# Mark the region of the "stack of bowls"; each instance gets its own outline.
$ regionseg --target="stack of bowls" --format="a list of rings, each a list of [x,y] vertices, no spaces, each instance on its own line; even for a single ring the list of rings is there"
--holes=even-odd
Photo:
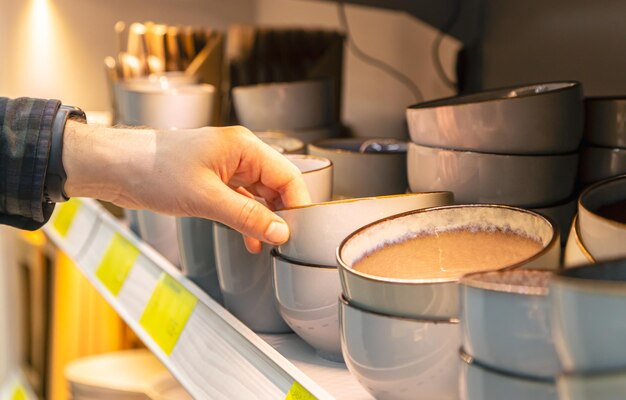
[[[408,194],[336,201],[313,204],[308,206],[285,209],[277,212],[289,225],[291,234],[289,241],[272,251],[273,285],[280,313],[286,322],[302,339],[313,347],[321,357],[336,361],[342,360],[337,301],[341,288],[336,261],[337,248],[343,239],[351,232],[378,219],[406,211],[428,207],[450,204],[453,200],[451,192],[435,192],[431,193]]]
[[[626,260],[617,260],[598,264],[567,269],[556,275],[550,286],[550,294],[552,301],[554,340],[557,352],[563,367],[563,373],[559,376],[557,384],[560,400],[604,400],[624,398],[626,391],[626,348],[624,341],[626,334]]]
[[[552,275],[551,271],[511,270],[472,273],[461,278],[461,315],[462,341],[460,391],[462,398],[467,400],[504,399],[518,399],[551,400],[557,397],[555,379],[561,369],[552,338],[550,303],[548,296],[548,284]]]
[[[291,82],[268,83],[233,87],[232,92],[233,101],[238,120],[241,124],[254,131],[278,131],[307,143],[334,136],[338,133],[332,117],[332,109],[333,99],[330,80],[310,80]]]
[[[438,190],[451,190],[459,203],[489,203],[510,205],[538,210],[560,222],[563,231],[567,232],[575,209],[574,192],[578,159],[578,150],[583,128],[582,86],[575,82],[555,82],[500,89],[417,104],[407,109],[407,120],[412,141],[408,150],[408,178],[411,191]]]
[[[584,135],[585,143],[581,152],[581,163],[579,171],[579,179],[582,187],[610,177],[626,173],[626,97],[597,97],[585,99],[585,128]]]
[[[367,139],[349,138],[345,139],[329,139],[315,142],[308,145],[308,153],[328,158],[333,161],[335,168],[335,175],[333,191],[336,198],[353,198],[386,195],[404,193],[407,187],[406,168],[406,142],[390,139],[379,138]]]
[[[272,287],[272,277],[270,252],[271,247],[265,244],[259,254],[252,254],[247,251],[241,234],[224,225],[217,223],[211,223],[212,231],[207,235],[196,239],[201,241],[212,240],[211,246],[215,254],[214,264],[204,266],[204,271],[209,268],[216,269],[219,288],[226,308],[254,331],[262,333],[281,333],[291,331],[280,315],[277,308]],[[313,202],[321,202],[331,200],[332,194],[333,166],[329,159],[306,155],[286,155],[286,157],[300,169]]]
[[[534,212],[506,206],[468,205],[440,207],[408,212],[375,222],[356,231],[346,238],[339,247],[337,256],[343,296],[340,305],[340,325],[343,356],[349,369],[375,398],[415,398],[417,392],[424,399],[452,399],[458,397],[458,353],[461,342],[458,281],[462,274],[487,269],[545,268],[555,269],[559,266],[560,250],[558,232],[550,220]],[[508,260],[493,260],[500,255],[509,252],[499,248],[506,233],[517,239],[523,237],[535,244],[533,249]],[[467,243],[477,232],[492,238],[487,243]],[[375,260],[376,273],[364,270],[360,263],[368,259]],[[430,250],[418,243],[423,239],[436,244]],[[445,261],[457,255],[461,261],[454,263]],[[453,243],[449,241],[457,234],[465,235]],[[443,245],[444,236],[448,237],[448,245]]]
[[[578,202],[578,214],[572,228],[575,234],[568,239],[564,261],[565,267],[570,267],[597,261],[626,257],[626,209],[626,175],[621,175],[594,184],[586,189],[580,196]]]

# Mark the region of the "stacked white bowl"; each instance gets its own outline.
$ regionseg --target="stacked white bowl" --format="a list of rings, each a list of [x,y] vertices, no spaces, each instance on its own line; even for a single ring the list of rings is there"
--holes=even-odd
[[[239,123],[253,131],[271,131],[280,132],[307,143],[335,136],[339,133],[337,121],[333,121],[332,112],[333,99],[330,80],[310,80],[306,81],[267,83],[233,87],[232,92],[233,103]]]
[[[408,178],[411,191],[452,190],[458,203],[480,203],[505,204],[537,210],[557,220],[564,232],[568,231],[575,210],[574,191],[578,161],[578,150],[583,128],[582,87],[577,82],[554,82],[499,89],[416,104],[407,109],[407,120],[412,141],[408,150]]]
[[[339,331],[338,298],[341,293],[341,287],[336,261],[337,248],[343,239],[353,231],[376,220],[411,210],[448,204],[453,201],[452,194],[448,192],[434,192],[433,193],[407,194],[333,201],[286,209],[276,212],[289,224],[291,233],[289,241],[273,250],[272,255],[273,287],[280,314],[295,333],[314,348],[321,357],[334,361],[343,361]]]
[[[626,348],[624,341],[626,334],[626,260],[622,259],[564,270],[555,276],[550,286],[550,296],[552,301],[553,333],[556,349],[564,370],[557,381],[560,400],[598,400],[623,399],[626,392]]]
[[[583,187],[606,178],[626,173],[626,97],[592,97],[585,99],[585,127],[584,134],[585,144],[581,151],[581,162],[579,172],[580,183]]]

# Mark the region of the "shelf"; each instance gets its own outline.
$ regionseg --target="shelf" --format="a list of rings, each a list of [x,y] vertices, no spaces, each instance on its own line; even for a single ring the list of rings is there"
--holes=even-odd
[[[150,349],[190,393],[195,399],[280,399],[292,394],[289,398],[307,399],[312,397],[296,397],[303,388],[318,399],[372,399],[342,364],[325,361],[315,355],[313,350],[294,334],[284,335],[257,335],[185,277],[173,265],[137,237],[121,222],[109,214],[98,202],[88,199],[73,199],[59,206],[44,230],[51,240],[71,257],[81,271]]]

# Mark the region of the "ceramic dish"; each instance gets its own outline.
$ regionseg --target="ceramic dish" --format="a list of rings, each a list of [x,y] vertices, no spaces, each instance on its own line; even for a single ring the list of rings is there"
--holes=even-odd
[[[563,264],[564,268],[568,268],[595,263],[594,258],[590,255],[581,238],[580,237],[578,225],[578,218],[574,217],[571,227],[566,246],[565,245]]]
[[[287,154],[286,156],[292,163],[298,167],[301,172],[313,203],[318,203],[332,200],[333,181],[334,171],[334,166],[330,160],[326,158],[307,155]]]
[[[291,259],[323,265],[336,266],[336,248],[347,235],[360,227],[379,219],[395,214],[411,210],[436,206],[451,204],[454,196],[449,192],[432,192],[342,200],[286,209],[277,212],[289,225],[291,234],[289,241],[278,247],[280,253]]]
[[[576,214],[577,206],[577,199],[575,198],[562,203],[551,206],[532,209],[534,211],[550,218],[554,221],[559,229],[561,240],[561,245],[564,246],[568,238],[571,224]]]
[[[574,268],[565,269],[555,276],[550,285],[550,293],[552,302],[554,339],[558,355],[566,372],[590,372],[607,371],[613,369],[626,368],[626,348],[623,344],[626,333],[626,260],[617,260]]]
[[[626,371],[621,370],[606,373],[592,374],[563,374],[557,379],[557,384],[560,400],[611,400],[623,398],[626,388]]]
[[[138,224],[139,234],[142,239],[172,263],[176,266],[180,266],[180,252],[177,239],[177,235],[176,218],[173,216],[161,214],[146,210],[136,210]]]
[[[362,310],[350,304],[343,298],[339,299],[339,313],[342,351],[347,367],[366,390],[376,398],[415,399],[417,393],[420,399],[458,399],[458,364],[457,360],[460,338],[458,321],[454,320],[441,321],[421,320],[395,317]]]
[[[519,376],[504,373],[481,365],[470,356],[461,351],[460,370],[460,394],[462,400],[558,400],[558,396],[557,389],[554,381],[534,380]]]
[[[232,89],[233,101],[237,116],[241,124],[252,130],[305,129],[326,126],[331,122],[331,89],[329,80],[313,80],[281,83],[268,83],[245,86],[237,86]]]
[[[429,232],[441,232],[458,229],[496,229],[519,233],[539,241],[543,248],[536,254],[515,264],[502,267],[509,269],[521,268],[557,269],[560,261],[560,245],[558,232],[551,221],[540,215],[530,211],[506,206],[488,205],[465,205],[433,208],[408,212],[383,219],[366,226],[349,235],[341,244],[337,253],[337,257],[343,292],[350,303],[360,308],[392,315],[420,318],[459,318],[459,308],[458,277],[440,278],[397,279],[371,275],[354,269],[353,265],[362,258],[388,244],[401,241]]]
[[[427,147],[409,143],[407,168],[409,184],[412,192],[442,190],[452,190],[458,203],[488,203],[505,204],[533,208],[543,207],[564,201],[573,194],[578,162],[578,153],[537,156],[505,155],[452,150]]]
[[[406,142],[381,138],[377,139],[367,139],[343,138],[324,140],[308,145],[309,154],[325,157],[331,160],[335,167],[335,174],[333,192],[337,195],[353,198],[404,193],[407,185],[406,166]]]
[[[279,306],[280,314],[293,331],[314,348],[321,357],[333,361],[342,361],[338,318],[337,297],[342,292],[336,267],[317,265],[290,260],[279,254],[276,250],[272,250],[272,264],[274,293]]]
[[[264,131],[262,132],[254,132],[255,135],[265,143],[283,149],[282,153],[287,154],[304,154],[306,149],[305,148],[305,144],[299,138],[290,137],[283,133],[279,132]]]
[[[611,177],[626,173],[626,149],[586,146],[581,149],[581,155],[579,173],[579,179],[582,185],[587,185]]]
[[[582,86],[575,82],[552,82],[516,87],[499,89],[478,93],[448,98],[417,104],[408,108],[406,113],[412,142],[426,146],[504,154],[552,154],[572,152],[577,149],[582,136],[583,120]]]
[[[292,130],[286,129],[275,130],[275,131],[286,134],[287,136],[299,139],[300,140],[307,145],[311,143],[317,142],[317,141],[336,137],[340,135],[342,131],[342,127],[339,125],[334,126],[332,125],[330,126],[313,128],[303,129],[296,129]]]
[[[590,143],[600,146],[626,148],[626,98],[622,97],[593,97],[585,99],[585,128],[584,137]]]
[[[613,178],[599,182],[589,187],[580,195],[578,205],[578,220],[580,237],[593,258],[598,261],[607,260],[626,256],[626,223],[622,223],[612,219],[605,218],[597,213],[602,207],[626,200],[626,175]]]
[[[289,332],[290,330],[279,313],[272,287],[272,272],[270,252],[272,248],[265,244],[259,254],[253,254],[247,251],[241,234],[219,223],[214,223],[213,233],[216,256],[216,265],[220,288],[223,295],[225,307],[234,315],[255,332],[270,333],[280,333]]]
[[[515,375],[523,375],[537,378],[552,379],[562,370],[554,346],[552,336],[550,302],[548,298],[548,283],[552,273],[548,271],[524,270],[506,271],[480,272],[466,275],[460,280],[462,343],[464,350],[487,366]]]

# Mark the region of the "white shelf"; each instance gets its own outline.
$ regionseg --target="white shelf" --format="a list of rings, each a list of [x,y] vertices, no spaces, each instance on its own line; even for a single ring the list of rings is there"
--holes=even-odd
[[[297,388],[296,381],[317,399],[372,399],[343,365],[323,360],[314,354],[313,350],[295,335],[257,335],[185,277],[168,261],[138,238],[122,223],[114,218],[95,201],[88,199],[73,199],[59,206],[44,230],[53,242],[68,254],[93,285],[188,391],[197,399],[282,399]],[[150,324],[151,319],[143,314],[157,315],[157,323]],[[124,260],[128,260],[130,270],[123,268]],[[191,310],[186,319],[184,309]]]

